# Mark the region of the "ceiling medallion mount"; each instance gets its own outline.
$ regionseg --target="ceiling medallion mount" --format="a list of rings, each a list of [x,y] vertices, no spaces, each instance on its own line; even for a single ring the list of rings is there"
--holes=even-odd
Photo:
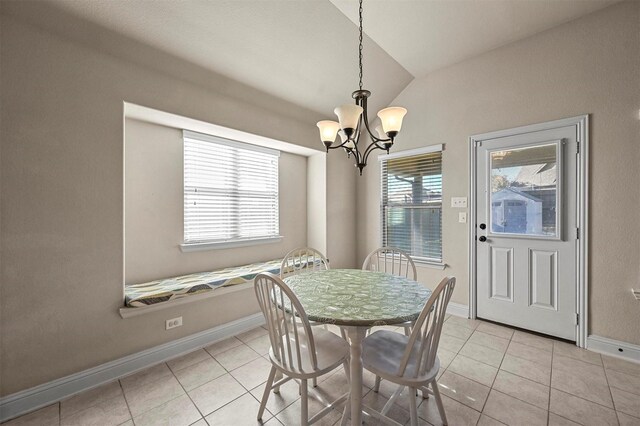
[[[380,110],[377,115],[382,123],[375,128],[376,136],[370,129],[368,120],[367,103],[367,98],[371,95],[370,91],[363,89],[362,76],[363,65],[362,67],[363,33],[362,18],[363,12],[363,0],[359,0],[359,90],[353,91],[352,96],[355,100],[355,104],[346,104],[335,108],[334,112],[338,118],[339,122],[328,120],[319,121],[317,125],[320,131],[320,137],[327,151],[331,149],[343,148],[349,157],[354,156],[355,164],[361,176],[371,152],[377,149],[384,150],[388,153],[402,125],[403,118],[407,110],[401,107],[390,107]],[[362,151],[359,144],[363,128],[368,134],[372,142]],[[336,135],[340,135],[341,143],[334,146]]]

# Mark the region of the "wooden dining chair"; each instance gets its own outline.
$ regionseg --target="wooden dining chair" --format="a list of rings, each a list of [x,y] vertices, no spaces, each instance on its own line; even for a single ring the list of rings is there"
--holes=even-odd
[[[279,277],[270,273],[259,273],[254,280],[255,294],[267,324],[271,346],[269,356],[272,366],[265,388],[257,416],[258,421],[262,418],[271,390],[278,394],[281,385],[292,379],[299,381],[301,398],[301,425],[310,425],[334,409],[336,405],[347,399],[348,393],[343,395],[311,418],[308,418],[308,379],[314,379],[331,371],[345,363],[349,354],[349,345],[345,340],[330,332],[317,328],[313,331],[303,307],[294,293]]]
[[[366,258],[361,269],[386,273],[392,275],[399,276],[411,279],[417,281],[417,272],[415,264],[410,255],[404,251],[393,247],[382,247],[371,252]],[[409,321],[398,325],[404,328],[404,332],[406,336],[410,335],[411,329],[413,322]],[[375,382],[374,389],[377,393],[379,390],[381,378],[377,376]]]
[[[290,251],[285,255],[281,264],[280,273],[280,277],[283,278],[301,273],[322,270],[326,270],[330,269],[329,262],[325,256],[317,250],[309,247],[305,247],[301,248],[297,248]]]
[[[407,278],[417,281],[417,272],[415,264],[410,255],[404,251],[400,249],[392,247],[382,247],[371,252],[366,258],[363,264],[362,269],[390,274]]]
[[[376,375],[399,385],[399,387],[382,409],[381,414],[385,416],[405,387],[409,387],[411,426],[418,425],[417,406],[415,395],[418,389],[422,390],[423,395],[431,394],[435,396],[437,405],[443,424],[447,425],[447,419],[436,379],[440,366],[437,351],[447,307],[455,286],[455,277],[445,277],[433,292],[416,321],[410,336],[387,330],[376,331],[363,340],[363,367]]]

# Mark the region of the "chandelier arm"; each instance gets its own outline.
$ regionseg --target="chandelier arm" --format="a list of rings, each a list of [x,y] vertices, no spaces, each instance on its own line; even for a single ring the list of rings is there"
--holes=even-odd
[[[387,149],[376,144],[377,143],[373,143],[369,145],[365,151],[363,158],[363,164],[366,165],[368,160],[369,155],[375,150],[378,149],[385,151],[387,151]]]

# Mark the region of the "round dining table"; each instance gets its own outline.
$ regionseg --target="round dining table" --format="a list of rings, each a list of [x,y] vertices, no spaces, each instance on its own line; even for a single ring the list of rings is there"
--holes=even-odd
[[[327,324],[332,324],[342,327],[346,330],[350,343],[350,416],[352,425],[362,425],[362,384],[363,380],[362,343],[368,329],[375,326],[390,325],[397,325],[417,319],[432,292],[420,283],[407,278],[372,271],[349,269],[331,269],[322,271],[315,271],[286,277],[284,281],[293,291],[300,301],[310,321]]]

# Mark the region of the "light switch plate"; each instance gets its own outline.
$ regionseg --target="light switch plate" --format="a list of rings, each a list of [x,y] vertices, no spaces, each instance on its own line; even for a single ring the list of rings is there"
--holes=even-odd
[[[459,223],[466,223],[467,221],[467,213],[465,212],[459,212]]]
[[[451,207],[454,208],[466,208],[467,206],[467,198],[465,197],[452,197],[451,200]]]

